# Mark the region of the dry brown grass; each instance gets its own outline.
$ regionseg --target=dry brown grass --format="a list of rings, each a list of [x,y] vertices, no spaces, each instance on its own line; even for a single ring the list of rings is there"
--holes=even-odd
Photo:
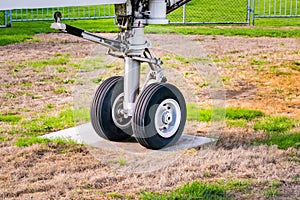
[[[129,173],[113,170],[104,163],[94,158],[84,146],[61,146],[56,144],[34,145],[30,147],[19,148],[12,145],[18,135],[6,135],[11,126],[0,122],[0,133],[10,140],[0,143],[0,197],[12,199],[110,199],[109,193],[113,192],[137,198],[140,191],[159,191],[170,190],[181,185],[185,182],[196,180],[208,182],[242,180],[251,182],[251,187],[247,193],[237,192],[233,194],[238,199],[255,199],[264,198],[265,191],[269,188],[272,181],[279,181],[278,199],[289,199],[300,198],[299,175],[300,170],[298,161],[290,161],[291,156],[298,157],[300,152],[292,148],[286,151],[278,149],[274,146],[250,146],[249,142],[256,138],[263,138],[265,134],[248,129],[236,128],[231,129],[225,128],[222,136],[217,145],[209,149],[195,149],[187,151],[177,160],[167,167],[151,173]],[[284,114],[299,119],[299,84],[300,72],[289,67],[294,61],[300,61],[299,39],[257,38],[232,37],[214,36],[202,36],[150,35],[156,48],[169,49],[179,53],[192,51],[201,47],[215,61],[221,77],[226,77],[225,86],[227,93],[226,106],[259,109],[269,114]],[[29,42],[0,47],[0,86],[1,92],[0,99],[1,113],[12,112],[17,113],[28,119],[35,117],[39,113],[48,112],[47,105],[55,105],[54,113],[61,107],[72,103],[73,84],[64,85],[69,92],[58,94],[52,91],[62,84],[53,78],[57,76],[61,79],[75,79],[76,69],[68,66],[68,72],[59,74],[53,66],[47,67],[37,74],[32,67],[22,68],[16,72],[14,66],[24,64],[31,60],[44,60],[52,58],[55,53],[71,53],[71,63],[79,63],[97,45],[63,34],[38,35],[42,42],[34,43]],[[197,73],[191,73],[187,75],[188,87],[196,90],[197,98],[204,105],[210,105],[209,93],[206,87],[198,88],[203,80]],[[209,128],[207,124],[202,125],[191,128],[199,135],[204,135]],[[175,69],[182,75],[186,72],[193,72],[194,68],[186,64]],[[178,43],[181,49],[173,49],[166,44]],[[28,82],[33,83],[33,87],[25,87],[21,85]],[[195,46],[186,46],[188,41]],[[4,94],[12,94],[16,97],[9,97]],[[167,53],[156,51],[162,55]],[[178,64],[177,60],[170,64]]]

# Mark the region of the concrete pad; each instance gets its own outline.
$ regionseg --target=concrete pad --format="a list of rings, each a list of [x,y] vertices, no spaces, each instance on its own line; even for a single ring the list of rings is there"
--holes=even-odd
[[[127,173],[129,172],[138,173],[152,172],[166,167],[170,165],[182,156],[184,156],[186,151],[191,148],[205,145],[216,141],[215,139],[195,136],[184,134],[175,145],[159,150],[154,150],[148,149],[142,146],[136,141],[134,137],[128,139],[128,140],[120,142],[114,142],[106,140],[100,137],[94,130],[90,122],[79,126],[48,134],[41,137],[52,139],[61,138],[71,139],[79,143],[82,143],[86,145],[90,153],[96,159],[105,164],[109,167],[122,172]]]
[[[55,132],[42,136],[44,138],[51,138],[49,139],[62,138],[71,139],[77,142],[94,147],[111,150],[121,150],[134,153],[143,153],[151,151],[156,151],[158,150],[153,150],[147,149],[139,144],[133,137],[125,141],[119,142],[114,142],[106,140],[100,137],[94,130],[90,122],[79,126]],[[160,150],[158,151],[170,152],[178,151],[192,148],[202,146],[209,143],[215,142],[217,140],[210,138],[202,137],[183,134],[179,141],[174,145]]]

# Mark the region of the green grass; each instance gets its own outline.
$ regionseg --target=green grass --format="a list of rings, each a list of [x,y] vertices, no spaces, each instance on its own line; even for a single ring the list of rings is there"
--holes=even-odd
[[[264,131],[267,135],[267,139],[265,140],[259,141],[255,141],[256,144],[260,144],[275,145],[280,149],[288,149],[289,147],[293,147],[299,150],[300,146],[300,132],[292,132],[292,128],[296,126],[298,122],[294,120],[284,116],[268,116],[263,119],[264,120],[259,121],[254,124],[254,130],[259,131],[257,130],[261,130]]]
[[[231,120],[239,120],[243,119],[247,121],[250,121],[256,118],[263,117],[264,115],[264,113],[258,110],[254,110],[242,108],[226,108],[226,119]]]
[[[58,32],[58,31],[51,29],[50,26],[52,22],[48,21],[43,21],[45,22],[14,22],[12,27],[10,28],[1,28],[0,31],[0,46],[21,42],[32,39],[35,34],[40,33],[49,33]],[[64,22],[71,25],[80,27],[84,29],[88,30],[92,32],[118,32],[118,28],[117,27],[114,23],[113,19],[103,19],[99,20],[92,20],[64,21]]]
[[[213,1],[209,0],[199,0],[197,1],[193,1],[189,2],[186,6],[187,10],[186,17],[187,22],[224,22],[228,21],[235,22],[246,22],[246,11],[247,1],[243,1],[225,0],[217,2],[217,3]],[[183,6],[168,15],[168,18],[175,22],[182,21]]]
[[[227,126],[231,128],[233,127],[237,127],[246,128],[247,124],[247,121],[243,119],[241,120],[227,120],[226,122]]]
[[[212,111],[210,110],[205,109],[201,109],[196,106],[192,104],[187,104],[187,120],[194,120],[204,122],[209,122],[211,119]]]
[[[278,195],[278,189],[276,188],[271,188],[264,191],[264,197],[267,199],[276,199],[276,198]]]
[[[300,149],[300,132],[293,132],[295,133],[279,134],[274,134],[270,136],[268,140],[257,142],[260,144],[266,144],[270,146],[271,145],[278,145],[276,146],[280,149],[285,149],[285,150],[291,147],[293,147],[297,149]]]
[[[32,137],[28,138],[18,138],[16,142],[15,143],[16,146],[21,147],[25,147],[32,146],[34,144],[43,144],[45,145],[52,142],[56,144],[62,145],[71,144],[77,144],[76,142],[70,139],[62,138],[53,139],[45,138],[35,137]]]
[[[42,115],[35,119],[28,121],[22,122],[21,125],[23,130],[20,132],[25,135],[34,136],[38,136],[48,132],[53,131],[60,130],[65,128],[74,126],[75,125],[73,111],[72,109],[68,109],[63,111],[56,116],[54,116]]]
[[[208,62],[211,61],[206,58],[202,59],[204,58],[187,58],[179,56],[174,56],[175,59],[184,64],[189,64],[195,62]],[[167,55],[168,57],[169,60],[171,56],[172,58],[173,56]]]
[[[109,194],[105,195],[111,199],[123,199],[124,198],[123,195],[116,193],[107,193]]]
[[[61,112],[56,115],[42,114],[35,118],[30,120],[21,120],[22,118],[21,116],[17,116],[17,120],[13,119],[5,120],[15,124],[15,128],[9,131],[10,134],[19,134],[36,137],[44,134],[50,132],[61,130],[66,128],[75,126],[77,124],[87,123],[90,119],[89,108],[81,108],[75,109],[67,108],[63,108]],[[54,108],[53,105],[47,105],[47,109],[51,109]]]
[[[26,87],[30,87],[34,84],[33,83],[27,82],[22,84],[21,85],[21,86]]]
[[[183,25],[181,26],[177,25],[155,25],[147,27],[146,31],[147,33],[174,34],[174,33],[188,35],[214,35],[235,36],[258,37],[280,37],[278,38],[296,37],[296,38],[300,37],[300,33],[299,29],[281,29],[274,27],[263,27],[259,26],[255,27],[245,26],[228,27],[224,26],[225,27],[213,26],[193,26]]]
[[[68,92],[65,88],[61,87],[57,88],[54,90],[54,93],[62,94],[63,93],[68,93]]]
[[[171,191],[159,193],[157,192],[142,192],[140,196],[140,200],[148,200],[152,199],[159,200],[166,200],[164,199],[171,200],[184,200],[191,199],[189,200],[204,199],[208,200],[213,199],[215,200],[220,199],[232,199],[231,194],[239,192],[245,193],[251,190],[251,186],[253,185],[253,181],[249,180],[229,180],[227,181],[216,181],[213,183],[205,183],[197,181],[191,182],[192,183],[187,183],[181,187]]]
[[[258,27],[262,27],[279,28],[283,27],[292,28],[298,28],[300,27],[300,23],[299,18],[271,18],[267,19],[255,19],[255,26]]]
[[[128,163],[127,162],[124,158],[120,158],[118,161],[119,166],[124,166]]]
[[[224,116],[224,120],[225,119],[232,122],[234,120],[241,120],[250,121],[256,118],[258,118],[264,116],[264,115],[261,111],[242,108],[226,108],[226,110],[220,109],[202,109],[192,104],[188,104],[187,107],[187,119],[190,120],[194,120],[203,122],[207,122],[211,121],[213,115],[214,115],[214,119],[218,119],[223,117]],[[224,115],[226,113],[225,117]]]
[[[92,80],[92,82],[98,84],[102,82],[103,81],[103,77],[100,75],[99,77]]]
[[[253,65],[265,65],[270,63],[268,62],[263,60],[259,60],[251,59],[250,64]]]
[[[84,62],[80,65],[75,66],[77,65],[74,66],[74,67],[84,71],[91,71],[95,69],[108,68],[112,67],[113,66],[105,65],[103,55],[98,55],[94,57],[90,57],[89,59],[84,60]]]
[[[293,128],[297,127],[299,123],[297,120],[294,120],[285,116],[265,116],[259,119],[260,120],[255,120],[255,116],[248,118],[254,120],[253,130],[258,131],[264,131],[266,134],[266,139],[252,141],[254,145],[259,145],[263,144],[270,145],[276,145],[280,149],[287,149],[291,147],[298,149],[300,148],[300,132],[294,131],[293,132]],[[226,124],[230,127],[236,126],[240,127],[245,128],[246,122],[242,120],[233,120],[235,121],[228,120]]]
[[[1,136],[0,137],[0,142],[5,142],[9,141],[9,139],[5,137]]]
[[[257,130],[262,130],[268,133],[284,133],[290,130],[295,124],[295,122],[291,119],[287,117],[283,116],[269,116],[271,117],[267,117],[263,120],[255,123],[254,126],[254,130],[259,131]]]
[[[251,189],[252,181],[250,180],[232,180],[226,183],[222,183],[225,184],[228,189],[228,190],[233,191],[245,191],[249,189],[250,187]]]
[[[62,110],[59,114],[55,115],[43,114],[33,119],[25,121],[24,120],[15,122],[14,127],[10,130],[6,131],[9,135],[20,134],[17,137],[16,146],[30,146],[33,144],[46,144],[50,142],[54,142],[54,143],[63,145],[68,143],[73,145],[74,141],[67,139],[61,138],[53,140],[38,137],[47,133],[60,130],[70,127],[72,127],[76,124],[81,124],[90,121],[89,108],[80,108],[76,109],[66,108],[62,108]],[[53,105],[48,105],[46,109],[53,109]],[[5,138],[2,139],[6,142]]]
[[[269,185],[268,188],[264,190],[264,197],[267,199],[276,199],[277,196],[278,198],[279,193],[279,189],[281,185],[280,180],[276,180],[272,181]]]
[[[49,60],[44,60],[32,61],[28,62],[28,66],[33,67],[40,67],[51,66],[62,65],[66,65],[70,60],[68,58],[64,58],[62,57],[60,58],[53,58]]]
[[[9,28],[1,28],[0,31],[0,36],[1,34],[0,40],[0,44],[1,46],[9,44],[18,42],[22,42],[28,39],[32,39],[33,36],[38,33],[46,33],[55,32],[49,28],[49,22],[31,22],[29,23],[19,22],[13,24],[13,27]]]
[[[22,118],[22,116],[13,114],[8,114],[4,115],[0,115],[0,121],[5,122],[11,123],[15,123],[19,122]]]
[[[73,110],[73,114],[75,123],[79,124],[89,122],[90,120],[90,110],[89,108],[81,107],[79,108],[75,108],[77,109]]]
[[[151,25],[146,27],[146,33],[170,33],[185,34],[208,35],[242,36],[253,37],[261,37],[265,36],[272,37],[300,37],[300,30],[299,32],[300,23],[298,19],[289,19],[256,19],[256,27],[248,26],[223,26],[221,27],[213,25],[199,25],[195,26],[187,25]],[[46,33],[59,32],[50,28],[51,21],[47,21],[43,22],[14,22],[12,28],[0,28],[0,46],[21,42],[27,40],[32,41],[33,36],[38,33]],[[65,21],[63,22],[91,32],[113,33],[117,33],[118,29],[113,19],[101,19],[99,20],[89,20]]]
[[[296,71],[300,71],[300,62],[299,61],[295,61],[290,65],[288,67]]]
[[[62,80],[61,83],[61,84],[68,85],[66,84],[71,84],[75,83],[75,80],[71,79],[64,79],[66,80]]]
[[[146,192],[141,194],[140,199],[143,200],[151,200],[155,199],[156,200],[175,199],[179,200],[194,199],[230,199],[227,195],[227,190],[224,186],[217,184],[211,184],[198,182],[194,182],[192,183],[188,183],[186,184],[182,187],[172,191],[163,193],[156,193]]]

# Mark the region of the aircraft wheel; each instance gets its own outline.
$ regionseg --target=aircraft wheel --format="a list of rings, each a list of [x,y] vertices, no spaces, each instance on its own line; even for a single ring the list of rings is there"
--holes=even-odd
[[[123,77],[118,76],[114,76],[107,79],[97,88],[96,92],[92,101],[90,110],[90,114],[92,125],[97,134],[102,137],[109,140],[116,141],[120,141],[131,137],[132,133],[131,121],[131,117],[125,118],[123,114],[122,115],[124,84]]]
[[[169,146],[177,142],[182,134],[185,125],[186,117],[186,104],[183,96],[179,90],[174,86],[170,84],[166,83],[153,83],[148,86],[143,90],[138,99],[136,103],[135,109],[132,120],[132,125],[137,141],[142,145],[147,148],[154,149],[160,149],[164,147]]]

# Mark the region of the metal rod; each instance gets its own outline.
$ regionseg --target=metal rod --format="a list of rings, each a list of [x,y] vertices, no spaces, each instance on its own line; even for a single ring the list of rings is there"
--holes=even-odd
[[[258,15],[260,15],[261,11],[261,3],[260,5],[261,1],[259,0],[258,1]],[[256,0],[251,0],[253,1],[253,6],[255,3],[254,2]],[[254,11],[255,9],[254,5],[253,7]]]
[[[5,28],[8,24],[8,15],[7,11],[4,11],[4,15],[5,19],[4,26]]]
[[[298,0],[296,0],[296,4],[295,15],[298,15]]]
[[[280,0],[280,15],[282,15],[282,0]]]
[[[253,6],[252,19],[252,23],[253,27],[255,24],[255,16],[256,18],[255,13],[255,0],[253,0]]]
[[[285,5],[284,10],[286,16],[287,14],[287,0],[285,0]]]
[[[123,102],[125,114],[127,114],[127,116],[132,116],[133,112],[135,99],[139,92],[140,74],[140,67],[141,63],[137,61],[136,61],[129,57],[125,57],[125,64],[124,85],[124,102]]]
[[[290,2],[290,16],[292,16],[293,2],[292,0]]]
[[[248,12],[247,13],[247,19],[248,25],[250,25],[250,21],[251,7],[251,0],[248,0],[247,7]]]
[[[268,5],[269,9],[269,17],[271,14],[271,0],[269,0],[269,7]]]
[[[276,9],[277,3],[276,5],[276,0],[274,2],[274,14],[276,17],[277,14]]]
[[[186,4],[184,4],[183,7],[183,23],[186,23]]]

